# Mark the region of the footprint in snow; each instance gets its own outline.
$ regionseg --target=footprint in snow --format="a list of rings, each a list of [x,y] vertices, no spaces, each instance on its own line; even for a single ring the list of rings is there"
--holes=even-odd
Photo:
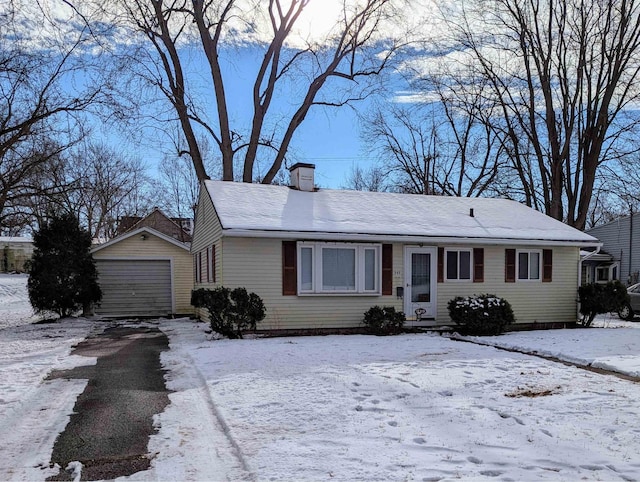
[[[478,465],[483,463],[482,460],[478,459],[477,457],[471,456],[469,457],[467,457],[467,461]]]
[[[395,421],[388,421],[387,424],[390,426],[395,427],[399,424]]]
[[[503,472],[495,470],[487,470],[485,471],[481,471],[480,474],[484,476],[491,477],[498,477],[503,474]]]

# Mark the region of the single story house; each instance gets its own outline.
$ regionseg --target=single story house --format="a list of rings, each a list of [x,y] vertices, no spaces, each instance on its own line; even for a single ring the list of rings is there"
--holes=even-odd
[[[31,259],[34,248],[32,239],[25,237],[0,237],[0,249],[2,250],[0,254],[0,272],[18,272],[22,273],[26,271],[26,263]]]
[[[181,242],[173,237],[148,226],[142,225],[91,249],[97,267],[99,284],[102,290],[103,296],[101,303],[93,308],[96,315],[111,317],[135,317],[185,315],[193,315],[194,311],[190,303],[191,292],[193,285],[193,267],[189,244]]]
[[[535,326],[576,322],[581,249],[599,247],[597,239],[519,203],[505,199],[465,198],[319,189],[314,189],[313,164],[297,164],[290,169],[293,187],[216,181],[203,181],[196,215],[191,251],[194,258],[196,287],[243,287],[258,294],[264,301],[268,313],[258,328],[268,330],[337,329],[360,327],[364,312],[374,305],[393,306],[407,315],[408,326],[450,325],[447,304],[454,296],[493,293],[511,302],[518,324]],[[197,315],[207,318],[203,309]]]
[[[633,213],[628,216],[624,216],[586,231],[590,235],[596,237],[602,244],[602,250],[599,255],[603,252],[607,255],[600,260],[596,255],[592,255],[593,273],[594,281],[605,282],[617,279],[626,284],[630,285],[640,282],[640,217]]]

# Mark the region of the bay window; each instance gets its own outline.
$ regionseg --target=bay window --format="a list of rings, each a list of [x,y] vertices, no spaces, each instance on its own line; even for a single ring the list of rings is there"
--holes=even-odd
[[[299,242],[298,247],[298,285],[300,294],[381,294],[381,244],[360,244],[313,242]]]

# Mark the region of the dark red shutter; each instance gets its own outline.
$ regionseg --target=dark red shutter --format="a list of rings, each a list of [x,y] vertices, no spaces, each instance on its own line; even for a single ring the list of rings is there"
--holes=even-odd
[[[484,248],[473,248],[473,282],[484,282]]]
[[[543,249],[543,275],[542,282],[552,282],[552,249]]]
[[[283,279],[283,295],[297,295],[297,249],[295,241],[282,241],[283,274],[282,272]]]
[[[505,282],[516,282],[516,249],[505,249]]]
[[[214,283],[218,282],[217,281],[216,270],[216,247],[214,244],[212,247],[212,266],[213,276],[212,278]]]
[[[393,248],[392,244],[382,244],[382,295],[392,295],[393,293]]]
[[[210,259],[209,261],[210,252],[208,248],[207,248],[205,252],[205,256],[206,274],[206,281],[209,282],[210,282],[211,278],[211,276],[209,264]]]
[[[440,247],[438,248],[437,257],[437,282],[442,283],[444,280],[444,247]]]
[[[194,283],[198,283],[199,281],[197,277],[197,253],[194,253],[193,256],[193,275]]]

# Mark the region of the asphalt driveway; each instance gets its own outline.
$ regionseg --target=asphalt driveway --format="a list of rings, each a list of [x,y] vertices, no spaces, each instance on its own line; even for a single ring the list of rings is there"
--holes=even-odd
[[[84,392],[77,399],[72,416],[66,428],[57,438],[51,457],[51,464],[58,464],[61,468],[59,474],[46,480],[73,480],[73,473],[64,470],[72,461],[82,463],[81,480],[104,480],[128,475],[149,468],[150,462],[147,452],[148,437],[154,432],[153,416],[162,412],[169,402],[160,356],[162,351],[168,350],[168,338],[156,327],[119,326],[107,329],[99,335],[88,338],[77,346],[71,354],[97,358],[96,365],[78,367],[70,370],[52,372],[50,378],[76,378],[89,380]]]

